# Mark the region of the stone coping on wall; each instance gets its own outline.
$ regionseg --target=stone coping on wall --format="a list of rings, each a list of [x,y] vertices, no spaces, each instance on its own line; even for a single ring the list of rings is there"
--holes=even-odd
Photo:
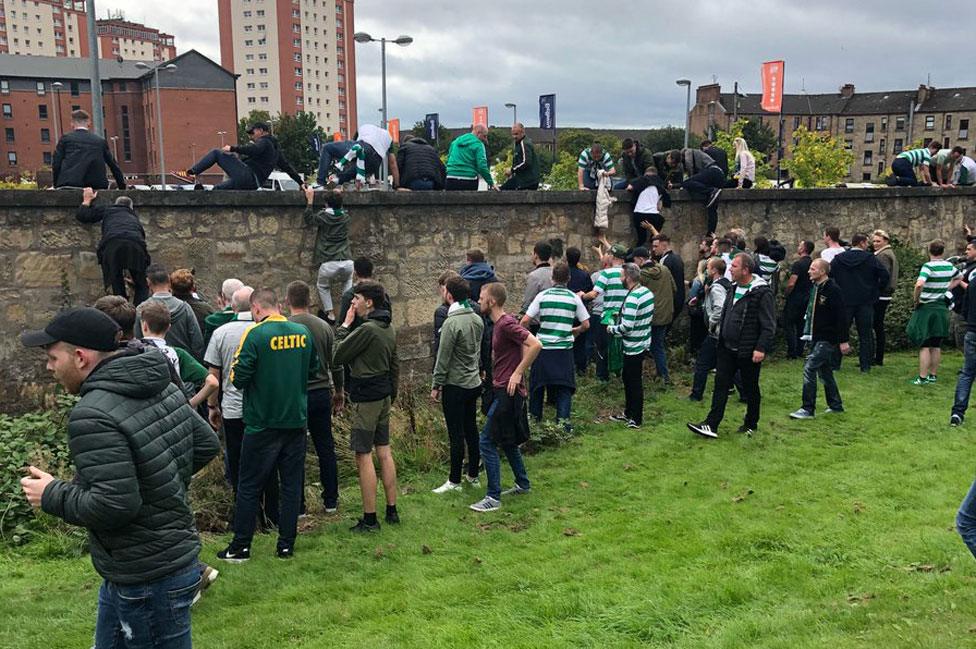
[[[595,193],[586,191],[523,191],[501,192],[492,191],[434,192],[404,192],[363,191],[346,193],[345,202],[350,207],[397,207],[476,205],[480,206],[501,205],[562,205],[594,202]],[[147,190],[110,191],[102,190],[103,200],[122,195],[130,196],[137,207],[261,207],[294,206],[304,204],[305,197],[298,191],[173,191],[167,192]],[[941,189],[930,187],[880,187],[876,188],[847,188],[752,190],[727,189],[722,193],[721,201],[795,201],[918,198],[937,198],[946,194],[976,197],[976,187]],[[81,190],[0,190],[0,209],[14,207],[75,207],[81,203]],[[692,200],[684,190],[671,193],[677,202]],[[630,198],[626,191],[613,192],[620,202]]]

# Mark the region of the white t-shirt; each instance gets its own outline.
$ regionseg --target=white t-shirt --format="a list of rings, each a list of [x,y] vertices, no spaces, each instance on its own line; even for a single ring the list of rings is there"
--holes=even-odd
[[[144,340],[153,344],[163,352],[175,369],[178,376],[180,373],[180,363],[179,358],[174,349],[166,343],[165,339],[154,337],[146,337]]]
[[[635,213],[647,214],[651,213],[655,214],[659,214],[658,203],[660,199],[660,195],[656,186],[652,185],[641,191],[634,209]]]
[[[359,127],[358,134],[358,139],[371,145],[376,152],[383,158],[389,150],[392,142],[392,138],[387,130],[371,124],[364,124]]]
[[[838,254],[845,252],[845,248],[841,247],[828,247],[820,252],[820,258],[830,263]]]

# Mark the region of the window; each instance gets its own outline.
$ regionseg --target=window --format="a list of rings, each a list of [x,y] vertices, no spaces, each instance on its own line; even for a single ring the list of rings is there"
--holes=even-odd
[[[886,151],[885,152],[886,146],[886,138],[881,138],[879,144],[879,153],[883,155]]]
[[[245,25],[244,27],[244,31],[247,32],[251,32],[253,29],[254,28],[250,25]]]
[[[301,40],[299,39],[293,39],[293,47],[297,47],[295,48],[301,47]]]
[[[71,107],[71,111],[73,112],[81,109],[80,105],[74,105],[74,103]]]
[[[878,171],[877,173],[879,177],[883,175],[885,171],[885,162],[882,160],[878,162]]]
[[[123,140],[123,157],[125,161],[131,161],[131,147],[130,126],[128,110],[128,106],[124,105],[121,108],[122,140]]]
[[[42,96],[46,93],[46,89],[44,81],[36,81],[36,89],[37,95]]]
[[[47,165],[51,165],[53,162],[52,152],[48,151],[44,151],[42,154],[43,164]]]
[[[900,131],[906,130],[905,129],[906,118],[902,116],[896,117],[895,130]]]
[[[824,116],[816,116],[815,129],[816,131],[826,130],[827,126],[827,118]]]
[[[268,89],[269,87],[269,83],[267,82],[261,82],[258,86],[262,89]]]
[[[251,39],[247,39],[249,40],[245,40],[245,46],[249,46],[247,47],[253,46],[253,40]]]
[[[3,117],[8,118],[12,118],[12,104],[2,104],[2,113]]]
[[[894,139],[892,153],[897,155],[903,151],[903,139],[899,138]]]
[[[258,59],[261,60],[266,60],[268,59],[268,55],[265,53],[261,53],[258,55]]]
[[[300,67],[295,67],[294,70],[295,76],[302,76],[302,68]]]
[[[256,102],[256,98],[254,97],[248,97],[247,100],[249,104],[257,103]]]
[[[262,103],[269,103],[269,99],[267,96],[263,96],[260,98],[261,102]]]
[[[258,24],[257,27],[257,31],[265,31],[265,25],[263,24]]]
[[[950,139],[949,137],[945,137],[943,141],[943,148],[949,149],[950,145]]]
[[[10,143],[15,142],[15,132],[14,128],[7,127],[9,128],[5,128],[5,142]]]
[[[253,61],[254,59],[254,55],[252,54],[246,54],[245,56],[245,60],[248,61]]]
[[[863,166],[869,166],[873,164],[873,151],[869,149],[864,151],[863,158]]]
[[[935,126],[935,116],[931,115],[925,116],[925,130],[934,130]]]
[[[10,92],[9,81],[5,80],[0,80],[0,94],[9,94]]]
[[[250,18],[252,16],[252,12],[249,10],[247,10],[243,12],[243,16],[246,18]]]
[[[845,139],[845,145],[844,149],[849,151],[853,149],[853,140],[849,139]]]
[[[959,128],[958,139],[967,139],[968,137],[969,119],[959,119]]]
[[[873,122],[871,122],[866,124],[865,140],[866,144],[874,141],[874,128],[875,126]]]
[[[75,97],[80,96],[80,92],[79,83],[76,81],[70,81],[70,96]]]
[[[847,118],[845,122],[845,133],[854,133],[854,124],[855,120],[852,118]]]
[[[266,75],[268,72],[268,68],[259,68],[259,74]]]
[[[862,175],[862,181],[865,182],[869,182],[871,179],[871,173],[869,172],[863,172]]]
[[[251,82],[249,83],[247,83],[247,89],[254,89],[255,87],[255,83]]]
[[[17,164],[17,155],[16,153],[11,151],[7,153],[8,160],[8,164],[11,166],[16,166]]]
[[[48,105],[38,105],[38,113],[39,119],[48,119]]]
[[[944,130],[951,130],[952,128],[952,115],[948,113],[945,117],[945,121]]]
[[[923,139],[923,147],[927,147],[932,140],[934,138],[928,137],[924,138]]]
[[[265,10],[258,10],[256,11],[256,15],[257,17],[261,17],[265,16]]]
[[[42,128],[40,131],[40,137],[42,142],[49,143],[51,140],[50,129]]]
[[[883,117],[882,116],[880,125],[881,131],[887,131],[888,127],[888,119],[887,117]]]
[[[301,62],[301,54],[299,53],[293,53],[293,60],[296,62]]]

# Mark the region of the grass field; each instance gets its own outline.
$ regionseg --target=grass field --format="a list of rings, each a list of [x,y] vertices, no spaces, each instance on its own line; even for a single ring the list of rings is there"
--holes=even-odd
[[[959,354],[947,354],[938,384],[914,388],[915,356],[894,354],[885,367],[863,377],[849,359],[838,380],[848,413],[792,423],[786,415],[799,406],[800,363],[772,362],[763,372],[763,417],[755,437],[735,434],[744,407],[732,400],[719,441],[695,438],[683,424],[703,417],[707,405],[687,402],[685,386],[652,394],[644,430],[634,431],[602,421],[608,406],[623,400],[619,389],[586,384],[576,402],[584,433],[566,446],[526,458],[533,493],[506,500],[500,513],[478,515],[466,509],[483,491],[437,497],[428,491],[442,482],[447,472],[404,476],[400,527],[384,526],[379,534],[355,537],[347,531],[359,506],[355,484],[344,485],[341,517],[311,519],[312,529],[300,536],[294,561],[275,560],[273,536],[259,536],[247,565],[218,565],[222,575],[193,612],[194,644],[205,649],[276,647],[673,647],[677,648],[938,647],[976,646],[976,563],[953,530],[954,513],[974,476],[973,440],[976,420],[957,430],[947,426]],[[45,543],[0,553],[0,647],[90,647],[98,581],[88,559],[45,558]],[[207,537],[202,559],[212,563],[228,537]]]

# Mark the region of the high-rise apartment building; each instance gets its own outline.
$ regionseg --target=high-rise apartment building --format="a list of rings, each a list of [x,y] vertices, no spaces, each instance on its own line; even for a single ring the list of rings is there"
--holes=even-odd
[[[0,54],[66,57],[87,57],[89,53],[88,32],[84,2],[73,0],[0,0]],[[149,61],[161,61],[176,58],[176,50],[173,36],[140,24],[127,21],[119,14],[95,22],[100,58]]]
[[[243,117],[253,110],[264,110],[271,114],[307,112],[315,116],[317,124],[330,133],[338,131],[349,138],[357,128],[356,101],[354,23],[354,0],[218,0],[221,54],[221,66],[238,74],[238,113]]]

